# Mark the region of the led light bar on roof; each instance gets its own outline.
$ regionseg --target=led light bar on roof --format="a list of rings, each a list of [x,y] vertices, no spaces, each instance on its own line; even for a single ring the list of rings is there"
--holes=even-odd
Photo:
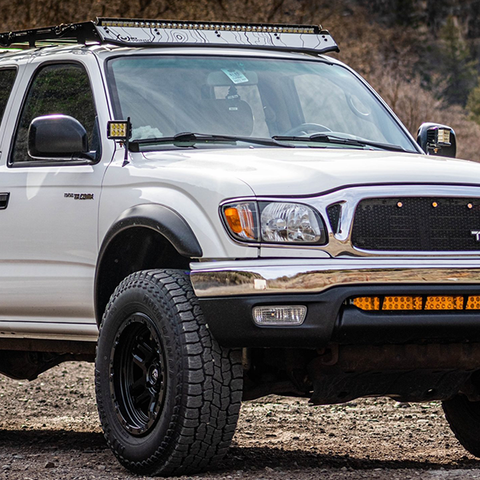
[[[144,47],[204,46],[223,47],[241,47],[293,51],[315,54],[338,51],[337,45],[329,33],[318,26],[287,25],[279,24],[247,24],[204,22],[182,22],[155,20],[99,18],[94,22],[64,24],[56,26],[0,33],[0,47],[33,47],[53,45],[97,43]]]
[[[167,29],[205,30],[222,31],[254,32],[285,33],[316,34],[320,33],[321,29],[317,26],[293,25],[253,24],[220,23],[210,22],[179,22],[171,21],[114,19],[101,18],[97,21],[99,26],[110,27],[158,28]]]
[[[206,22],[180,22],[155,20],[99,18],[96,25],[98,34],[103,42],[123,45],[146,46],[174,46],[178,45],[201,46],[246,47],[255,48],[296,51],[304,51],[310,53],[324,53],[330,51],[338,51],[338,47],[328,31],[324,30],[317,26],[224,23]]]

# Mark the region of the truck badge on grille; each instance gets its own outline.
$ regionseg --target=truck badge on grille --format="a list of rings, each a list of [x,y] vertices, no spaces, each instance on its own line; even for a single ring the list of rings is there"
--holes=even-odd
[[[476,236],[475,237],[476,241],[480,241],[480,231],[471,231],[471,234]]]

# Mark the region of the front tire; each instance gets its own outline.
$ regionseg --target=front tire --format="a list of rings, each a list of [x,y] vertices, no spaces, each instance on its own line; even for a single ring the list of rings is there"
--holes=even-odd
[[[476,402],[470,401],[464,394],[458,394],[450,399],[442,402],[443,409],[447,420],[452,430],[456,437],[465,449],[475,456],[480,458],[480,402]]]
[[[140,272],[128,276],[117,288],[109,302],[100,328],[95,373],[96,392],[99,415],[107,442],[121,463],[130,470],[139,474],[181,475],[200,471],[212,466],[225,455],[234,433],[239,413],[242,393],[242,366],[239,352],[220,347],[209,332],[187,275],[181,272],[156,270]]]

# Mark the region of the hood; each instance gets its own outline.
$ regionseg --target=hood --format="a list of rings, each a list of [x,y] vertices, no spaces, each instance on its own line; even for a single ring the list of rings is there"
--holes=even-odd
[[[416,154],[368,150],[320,148],[255,148],[241,149],[234,148],[230,149],[189,150],[162,152],[149,152],[144,154],[145,166],[184,169],[189,177],[197,173],[201,177],[211,175],[218,179],[223,176],[226,182],[236,179],[248,185],[257,196],[294,196],[313,195],[347,186],[382,184],[459,184],[480,185],[480,164],[471,161]]]

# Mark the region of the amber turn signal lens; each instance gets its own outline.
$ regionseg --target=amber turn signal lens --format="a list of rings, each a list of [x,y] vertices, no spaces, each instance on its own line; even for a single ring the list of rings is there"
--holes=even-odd
[[[242,230],[242,228],[238,210],[232,207],[230,208],[225,209],[225,216],[230,227],[233,232],[239,234]]]
[[[225,219],[231,232],[237,237],[242,240],[256,240],[255,229],[255,205],[250,202],[245,202],[232,205],[226,206],[223,211]]]

